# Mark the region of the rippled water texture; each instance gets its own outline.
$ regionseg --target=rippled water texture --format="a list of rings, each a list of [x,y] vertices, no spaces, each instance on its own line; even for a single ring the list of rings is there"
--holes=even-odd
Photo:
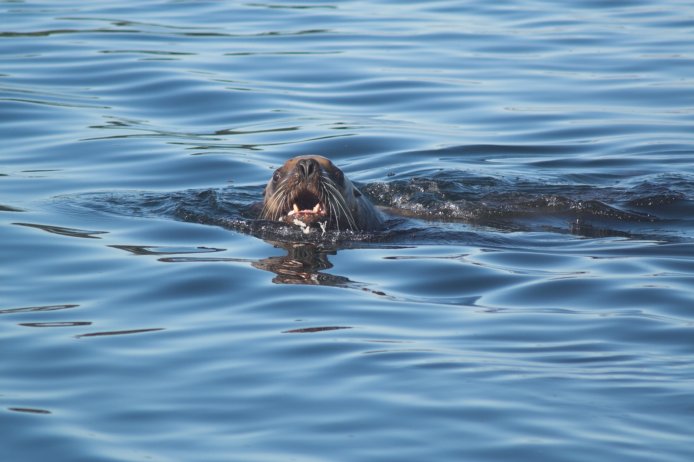
[[[692,461],[694,451],[694,7],[687,1],[555,2],[360,1],[287,3],[170,1],[132,2],[0,1],[0,379],[0,461],[166,461]],[[254,209],[272,172],[290,156],[315,152],[331,158],[385,212],[387,227],[381,231],[312,233],[257,219]]]

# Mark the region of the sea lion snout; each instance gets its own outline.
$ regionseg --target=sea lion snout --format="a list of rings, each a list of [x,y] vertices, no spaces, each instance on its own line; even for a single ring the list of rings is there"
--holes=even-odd
[[[303,158],[298,161],[296,165],[295,170],[304,181],[311,179],[314,176],[320,171],[320,165],[315,159],[311,158]]]

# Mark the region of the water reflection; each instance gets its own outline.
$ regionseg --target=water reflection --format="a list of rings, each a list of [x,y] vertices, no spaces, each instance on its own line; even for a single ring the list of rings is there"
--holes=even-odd
[[[253,262],[252,267],[275,273],[277,277],[273,277],[273,282],[279,284],[299,284],[337,286],[343,287],[354,285],[352,281],[345,277],[324,272],[334,266],[328,259],[328,255],[336,255],[337,250],[333,248],[320,246],[308,243],[276,242],[268,242],[275,247],[285,249],[288,255],[280,256],[273,256]]]
[[[172,256],[182,254],[202,254],[223,252],[225,249],[200,246],[192,247],[155,246],[135,245],[109,245],[108,247],[119,249],[140,256],[159,256],[158,261],[168,263],[200,263],[221,262],[250,264],[255,268],[274,273],[273,282],[279,284],[296,284],[319,285],[346,287],[354,287],[359,285],[345,277],[328,273],[324,271],[333,268],[333,264],[329,261],[328,256],[337,254],[338,247],[330,245],[290,241],[264,241],[276,248],[280,248],[286,250],[286,255],[280,256],[271,256],[257,260],[244,258],[228,257],[184,256]]]

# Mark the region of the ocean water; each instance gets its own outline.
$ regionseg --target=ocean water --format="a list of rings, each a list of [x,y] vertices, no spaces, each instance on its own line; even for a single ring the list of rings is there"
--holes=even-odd
[[[689,1],[460,2],[454,1],[232,2],[200,1],[100,2],[0,0],[0,460],[25,462],[226,461],[694,461],[694,7]],[[311,153],[329,156],[385,212],[387,228],[371,233],[332,232],[304,235],[294,228],[257,220],[252,211],[274,169],[292,156]]]

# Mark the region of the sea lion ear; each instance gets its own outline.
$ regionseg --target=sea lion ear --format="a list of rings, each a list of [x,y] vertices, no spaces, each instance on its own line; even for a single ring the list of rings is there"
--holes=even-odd
[[[344,184],[344,173],[339,168],[335,167],[333,175],[337,184],[341,186],[345,185]]]
[[[362,193],[358,190],[355,188],[354,187],[353,192],[354,196],[357,197],[357,198],[362,196]]]

